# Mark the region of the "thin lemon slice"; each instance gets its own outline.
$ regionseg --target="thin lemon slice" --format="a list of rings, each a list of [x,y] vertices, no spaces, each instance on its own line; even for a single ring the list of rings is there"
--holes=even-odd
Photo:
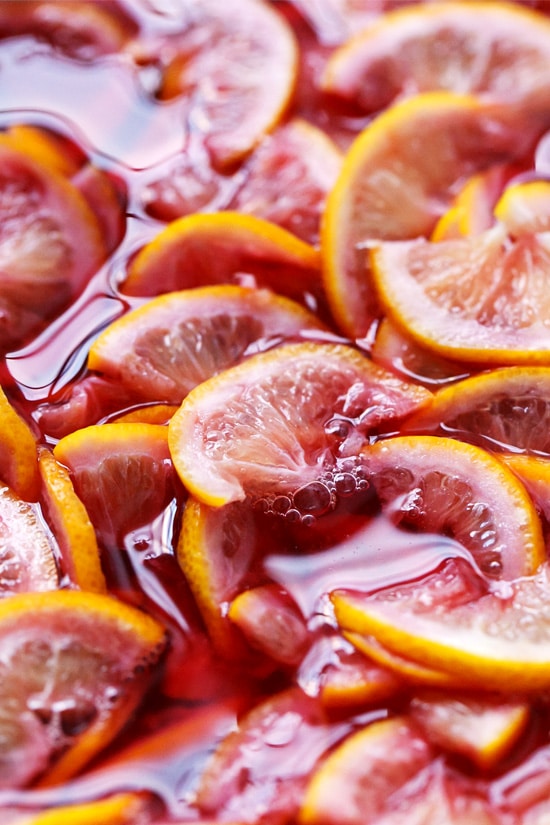
[[[377,495],[383,510],[400,527],[452,537],[469,550],[478,566],[487,576],[510,579],[534,573],[546,557],[540,521],[526,489],[500,461],[481,448],[451,439],[428,436],[402,436],[381,441],[363,450],[369,480]]]
[[[18,595],[0,602],[0,655],[2,677],[0,681],[0,727],[3,745],[0,755],[0,786],[5,789],[23,787],[32,783],[51,784],[62,782],[79,771],[83,765],[115,736],[140,701],[151,677],[152,670],[165,644],[164,629],[152,618],[108,596],[81,592],[61,590],[49,593]]]
[[[427,742],[406,718],[398,717],[372,723],[360,731],[348,737],[329,756],[314,773],[308,785],[301,808],[299,820],[302,825],[359,825],[366,822],[374,822],[392,807],[391,796],[402,791],[408,782],[412,782],[431,762],[433,751]]]
[[[456,186],[476,172],[521,153],[525,148],[517,139],[517,132],[504,122],[502,115],[485,107],[472,97],[442,92],[434,92],[416,96],[392,107],[374,119],[355,140],[346,156],[338,179],[327,200],[321,231],[324,281],[330,307],[342,330],[351,337],[364,336],[380,313],[375,291],[368,275],[368,248],[375,239],[398,240],[430,235],[437,221],[449,206]],[[528,144],[532,139],[527,124],[523,136]],[[430,151],[426,151],[424,135],[430,134]]]
[[[0,419],[2,423],[2,434],[0,440],[1,479],[25,500],[36,500],[39,487],[39,477],[37,459],[37,448],[36,439],[30,427],[16,411],[8,399],[3,389],[0,386]]]
[[[76,494],[69,474],[65,467],[55,460],[51,452],[45,448],[40,448],[39,465],[43,483],[43,492],[47,514],[61,551],[64,572],[76,587],[94,592],[106,592],[106,584],[101,566],[99,550],[95,531],[83,504]]]
[[[550,363],[550,336],[546,321],[550,308],[550,295],[546,283],[546,273],[550,264],[550,234],[544,233],[523,235],[510,243],[504,227],[500,224],[476,237],[432,243],[422,240],[382,243],[372,249],[370,259],[377,292],[389,316],[413,338],[436,352],[458,360],[487,364]]]
[[[276,125],[283,115],[293,93],[296,80],[298,53],[293,31],[276,9],[261,0],[234,0],[230,7],[221,0],[202,0],[200,6],[193,7],[189,25],[164,46],[164,54],[171,47],[173,55],[165,69],[159,95],[164,100],[180,97],[187,110],[188,121],[203,130],[206,145],[217,164],[223,166],[233,163],[249,152],[263,135]]]
[[[323,89],[352,101],[368,111],[375,111],[386,107],[397,97],[440,89],[477,95],[510,103],[526,101],[541,108],[547,100],[547,78],[549,69],[550,25],[544,16],[511,4],[478,2],[474,6],[468,3],[444,2],[430,5],[418,4],[410,8],[388,12],[374,25],[335,51],[327,64],[322,81]]]
[[[341,433],[339,419],[344,416],[356,430],[360,444],[367,430],[407,414],[430,395],[427,390],[396,379],[350,346],[309,343],[282,346],[258,355],[206,381],[191,391],[169,423],[169,446],[175,468],[184,484],[200,501],[217,506],[244,499],[248,495],[258,496],[294,492],[334,467],[339,436],[331,437],[331,420]],[[349,434],[349,427],[344,426],[345,434]]]
[[[318,251],[285,230],[270,222],[253,216],[230,211],[217,213],[195,214],[174,221],[141,249],[130,265],[127,277],[121,285],[122,290],[129,295],[152,296],[192,287],[233,282],[244,276],[259,286],[269,287],[276,292],[297,298],[309,291],[316,295],[318,291],[320,260]]]
[[[266,290],[249,289],[231,284],[170,293],[152,300],[110,324],[93,344],[88,357],[88,367],[101,373],[126,387],[139,400],[179,404],[193,387],[240,361],[249,347],[262,339],[295,337],[305,330],[325,330],[318,318],[300,305]]]
[[[338,622],[343,629],[372,636],[391,651],[431,668],[443,671],[456,678],[459,685],[466,683],[479,690],[494,690],[505,694],[546,690],[550,684],[550,628],[544,606],[548,601],[550,586],[548,567],[543,566],[536,576],[522,579],[508,586],[506,592],[484,593],[473,596],[469,587],[463,585],[463,572],[455,562],[447,562],[442,568],[419,581],[385,589],[369,595],[340,591],[331,595]]]
[[[520,451],[533,455],[550,455],[550,440],[547,423],[550,419],[550,367],[513,366],[493,370],[470,377],[437,391],[422,411],[412,415],[405,425],[405,429],[410,431],[440,433],[459,439],[474,441],[492,450],[505,451]]]

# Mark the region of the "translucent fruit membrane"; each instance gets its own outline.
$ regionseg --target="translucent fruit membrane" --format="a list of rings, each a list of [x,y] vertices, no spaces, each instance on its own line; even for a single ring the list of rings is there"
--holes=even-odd
[[[550,411],[550,358],[534,360],[540,372],[498,377],[516,366],[433,352],[375,296],[368,251],[378,243],[415,240],[392,229],[418,203],[420,233],[427,244],[470,178],[495,167],[498,193],[479,184],[486,220],[505,186],[550,179],[550,22],[543,3],[508,3],[502,13],[521,9],[522,61],[536,21],[536,84],[523,64],[516,100],[499,100],[498,65],[486,67],[488,89],[471,98],[446,62],[445,24],[433,71],[448,74],[407,101],[407,81],[382,113],[330,90],[326,64],[364,26],[388,25],[403,2],[322,0],[130,0],[33,2],[0,2],[0,375],[3,390],[0,482],[7,505],[0,515],[0,597],[15,608],[0,614],[0,823],[260,823],[264,825],[541,824],[550,816],[550,578],[548,574],[550,462],[545,422]],[[430,154],[430,134],[412,137],[399,124],[402,111],[427,123],[453,111],[470,132],[450,149],[438,133],[435,157],[458,168],[443,175],[414,162],[414,151]],[[82,640],[69,647],[71,628],[62,599],[50,621],[50,590],[89,591],[78,609]],[[116,640],[133,667],[127,674],[109,657],[111,636],[89,631],[96,614],[130,635]],[[371,149],[384,173],[368,182],[366,204],[357,193],[353,174],[368,173]],[[359,238],[353,208],[371,208],[381,232]],[[411,36],[422,53],[423,24],[431,32],[428,3],[419,5]],[[414,169],[401,204],[390,200],[407,163]],[[393,57],[383,54],[367,81],[391,77]],[[109,691],[124,694],[124,711],[110,727]],[[369,294],[367,311],[343,312],[348,285],[350,302]],[[27,578],[40,593],[40,617],[24,594]],[[549,210],[535,249],[548,257]],[[333,237],[356,239],[334,264]],[[369,324],[355,337],[341,318],[357,316]],[[503,46],[494,59],[507,67],[515,54]],[[353,71],[353,50],[336,61]],[[364,137],[376,120],[374,150]],[[411,144],[400,162],[399,134]],[[179,294],[165,302],[161,284]],[[492,316],[479,313],[489,336]],[[105,681],[100,709],[92,702]],[[43,645],[35,628],[44,616]]]

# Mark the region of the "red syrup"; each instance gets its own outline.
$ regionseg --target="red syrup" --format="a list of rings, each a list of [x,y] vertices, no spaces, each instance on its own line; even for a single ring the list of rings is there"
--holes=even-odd
[[[224,208],[238,186],[237,173],[213,171],[196,135],[188,132],[177,103],[158,103],[146,90],[155,85],[155,65],[138,68],[112,54],[84,64],[69,60],[29,38],[0,41],[2,83],[0,87],[1,126],[24,122],[50,129],[75,153],[110,174],[122,188],[126,200],[124,236],[79,297],[34,339],[5,357],[1,382],[19,409],[39,428],[42,441],[52,444],[62,435],[60,420],[70,429],[100,421],[129,405],[126,394],[86,372],[88,345],[102,328],[140,302],[123,295],[118,289],[130,258],[164,226],[167,193],[174,174],[191,181],[189,201],[178,209]],[[101,549],[110,592],[159,616],[169,629],[172,643],[163,670],[131,727],[79,777],[59,788],[0,793],[0,808],[17,805],[31,809],[99,798],[110,792],[129,789],[147,790],[157,797],[169,816],[196,820],[206,813],[195,804],[194,793],[205,763],[218,744],[259,701],[302,684],[298,668],[277,666],[259,651],[252,651],[248,664],[232,662],[213,647],[174,554],[185,496],[180,489],[153,522],[137,527]],[[374,590],[423,577],[451,557],[473,566],[469,553],[452,539],[400,530],[379,513],[369,488],[342,495],[326,513],[301,512],[310,518],[294,521],[283,514],[254,509],[255,560],[242,587],[276,584],[284,589],[298,607],[314,640],[333,632],[335,623],[327,594],[337,588]],[[279,5],[299,32],[307,66],[293,114],[309,116],[345,146],[364,121],[350,113],[337,116],[319,94],[310,95],[312,80],[328,52],[289,4]],[[322,720],[315,739],[318,757],[355,729],[406,704],[408,692],[372,710],[326,711],[318,700],[320,677],[313,666],[308,674],[308,702]],[[531,779],[536,800],[546,792],[548,749],[541,746],[526,764],[492,786],[494,803],[518,812],[529,806],[514,790],[514,777]],[[176,29],[178,14],[128,2],[123,5],[143,33],[153,38]],[[285,766],[281,741],[272,741],[271,763],[250,782],[258,790],[279,771],[292,778],[301,776],[298,759],[311,740],[306,738]],[[547,174],[548,140],[542,140],[537,157],[541,174]],[[213,813],[235,814],[231,798],[213,806]]]

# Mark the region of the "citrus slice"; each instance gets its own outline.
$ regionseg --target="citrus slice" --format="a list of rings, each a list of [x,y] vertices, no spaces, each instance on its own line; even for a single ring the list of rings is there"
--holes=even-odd
[[[83,157],[75,150],[70,152],[68,143],[53,132],[45,128],[24,123],[15,123],[0,133],[0,142],[26,154],[42,166],[50,167],[65,177],[70,177],[76,173],[83,161]],[[70,144],[72,150],[75,144]]]
[[[37,512],[32,505],[22,500],[6,486],[1,486],[0,491],[0,597],[19,593],[54,590],[59,586],[59,576],[54,545]]]
[[[324,753],[344,735],[346,724],[330,723],[321,704],[295,688],[273,695],[242,716],[236,729],[222,740],[206,766],[199,783],[195,803],[202,817],[218,821],[239,821],[246,811],[246,822],[260,822],[268,811],[273,822],[291,822],[296,815],[308,776]]]
[[[544,608],[550,592],[549,572],[546,565],[542,566],[536,576],[524,578],[507,585],[506,590],[485,591],[480,587],[476,595],[463,567],[451,559],[427,577],[369,594],[338,591],[331,594],[337,620],[343,629],[375,637],[380,644],[391,651],[428,667],[443,671],[456,678],[458,686],[469,682],[471,688],[508,694],[546,690],[549,684],[550,630]]]
[[[166,425],[178,408],[177,405],[159,404],[154,403],[152,404],[145,404],[134,407],[127,411],[121,414],[117,414],[113,423],[142,423],[162,425]]]
[[[419,773],[429,765],[433,757],[432,749],[423,737],[406,718],[397,717],[367,724],[363,730],[349,736],[330,754],[313,774],[306,791],[299,815],[300,825],[360,825],[366,822],[374,822],[392,807],[392,796],[403,791],[407,783],[417,780]]]
[[[0,727],[2,739],[0,785],[4,789],[24,787],[32,783],[56,784],[77,773],[87,761],[112,740],[140,701],[165,643],[163,628],[150,617],[106,595],[61,590],[49,593],[17,595],[0,602],[0,641],[2,678],[0,682]]]
[[[135,395],[135,400],[155,401],[178,405],[193,387],[240,361],[250,346],[262,340],[293,338],[305,330],[324,329],[319,320],[302,306],[269,291],[227,285],[172,292],[152,300],[110,324],[94,343],[89,351],[88,366],[124,386]]]
[[[0,333],[0,345],[3,350],[20,343],[39,328],[46,318],[50,318],[79,293],[104,260],[106,254],[101,229],[95,216],[85,199],[67,179],[50,167],[38,164],[24,153],[0,143],[0,159],[3,169],[0,184],[0,215],[1,219],[0,246],[0,303],[3,315]]]
[[[81,589],[96,592],[106,592],[106,584],[102,570],[95,531],[82,502],[77,496],[68,472],[64,466],[57,462],[48,448],[41,448],[39,454],[39,467],[42,479],[45,510],[60,548],[64,572],[72,584]]]
[[[262,0],[234,0],[230,7],[221,0],[203,0],[199,6],[193,5],[188,14],[188,26],[164,46],[164,52],[171,46],[172,56],[165,67],[159,94],[162,100],[180,99],[185,108],[188,122],[203,132],[207,148],[218,165],[226,166],[240,159],[251,150],[264,134],[274,127],[284,114],[293,92],[296,79],[298,52],[293,32],[282,15]]]
[[[325,287],[332,312],[343,331],[351,337],[364,336],[380,313],[374,289],[368,275],[368,247],[375,239],[398,240],[430,235],[437,221],[447,210],[457,185],[474,173],[522,152],[526,148],[517,141],[517,130],[506,124],[498,114],[479,103],[475,98],[443,92],[435,92],[417,96],[394,106],[374,119],[355,140],[346,156],[338,179],[328,198],[322,224],[321,243]],[[430,152],[419,136],[430,134]],[[526,141],[531,140],[527,126],[524,133]]]
[[[437,391],[422,411],[412,414],[404,426],[404,430],[444,434],[459,439],[474,441],[492,450],[550,455],[550,438],[548,432],[547,418],[550,413],[550,367],[515,366],[499,368],[470,377]]]
[[[487,576],[509,580],[534,573],[546,556],[539,517],[525,488],[498,459],[479,447],[446,438],[431,436],[402,436],[385,440],[363,449],[368,480],[377,494],[382,510],[395,524],[404,529],[434,533],[453,538],[470,552],[477,566]]]
[[[505,453],[500,457],[522,481],[534,501],[535,505],[546,521],[545,528],[550,522],[550,458],[544,458],[537,456],[522,454]]]
[[[506,179],[512,175],[512,167],[508,165],[495,165],[489,169],[474,175],[467,180],[453,200],[449,209],[439,220],[433,230],[431,238],[434,242],[478,234],[490,228],[494,223],[494,208],[504,188]]]
[[[526,182],[508,186],[495,206],[494,213],[496,218],[504,224],[511,235],[516,237],[527,233],[550,232],[550,182],[543,180]]]
[[[324,634],[315,639],[298,668],[296,680],[298,684],[307,695],[318,696],[326,708],[339,710],[350,710],[387,702],[403,689],[403,681],[389,669],[376,663],[360,653],[340,633],[335,632],[328,634]]]
[[[432,243],[422,240],[381,243],[371,250],[371,266],[380,300],[395,323],[423,345],[447,357],[485,364],[550,363],[550,337],[546,323],[550,302],[545,279],[550,260],[550,236],[546,233],[522,235],[510,243],[502,223],[476,237]]]
[[[2,434],[0,440],[0,461],[2,469],[0,474],[2,481],[14,490],[22,498],[29,501],[36,500],[38,494],[39,478],[37,459],[37,446],[35,437],[29,426],[17,412],[8,399],[2,387],[0,387],[0,419],[2,423]]]
[[[325,470],[332,471],[336,462],[336,451],[347,437],[362,443],[367,430],[383,425],[410,412],[430,395],[427,390],[399,380],[349,346],[309,343],[289,344],[251,357],[244,362],[204,382],[191,391],[169,423],[169,444],[174,465],[185,486],[201,501],[216,506],[244,499],[248,495],[259,497],[269,494],[294,492],[305,485],[314,484],[294,501],[300,510],[299,499],[314,496],[331,499],[330,489],[318,481]]]
[[[319,240],[320,220],[326,197],[337,179],[342,163],[342,153],[324,132],[302,119],[295,118],[264,138],[240,172],[244,180],[232,201],[232,208],[273,222],[310,244],[317,244]]]
[[[505,700],[498,698],[483,698],[434,692],[420,694],[412,698],[410,706],[411,715],[431,743],[448,751],[464,755],[484,771],[494,768],[513,748],[529,720],[530,710],[528,703],[517,700]]]
[[[173,474],[168,448],[166,427],[160,425],[132,423],[122,424],[113,423],[88,427],[74,432],[61,439],[54,448],[54,457],[69,469],[76,493],[83,503],[98,534],[105,545],[119,545],[123,535],[148,523],[161,513],[174,495]]]
[[[550,66],[550,22],[541,15],[511,4],[476,1],[475,8],[469,3],[444,2],[430,5],[420,4],[404,9],[389,12],[364,32],[335,51],[327,65],[322,80],[324,90],[352,101],[368,112],[377,111],[388,106],[398,97],[441,89],[459,93],[471,93],[487,99],[513,103],[527,102],[532,106],[542,107],[547,99],[547,79]]]
[[[244,586],[256,551],[257,541],[256,528],[251,510],[237,503],[218,509],[211,508],[190,497],[186,502],[177,547],[177,558],[192,591],[213,645],[220,654],[228,657],[243,658],[245,651],[242,637],[227,615],[230,602]]]
[[[301,298],[306,292],[319,293],[320,258],[317,250],[276,225],[253,216],[227,211],[218,213],[189,215],[173,222],[142,249],[130,264],[128,275],[120,287],[128,295],[150,296],[203,285],[235,282],[246,277],[259,286],[265,286],[290,297]]]

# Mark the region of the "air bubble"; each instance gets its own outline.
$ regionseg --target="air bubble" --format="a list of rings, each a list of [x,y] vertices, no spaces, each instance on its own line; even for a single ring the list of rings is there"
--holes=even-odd
[[[341,496],[347,496],[352,495],[355,491],[357,486],[356,484],[356,480],[353,474],[348,472],[342,472],[336,474],[334,477],[335,487],[337,494]]]
[[[290,508],[285,514],[285,519],[290,522],[299,522],[302,518],[300,511],[294,508]]]
[[[275,498],[272,503],[271,508],[274,513],[281,514],[285,514],[291,508],[292,502],[288,496],[284,496],[280,495]]]
[[[310,514],[318,516],[328,511],[331,507],[333,502],[333,498],[330,490],[326,484],[320,481],[315,481],[307,484],[297,490],[294,495],[294,506],[304,515]]]

